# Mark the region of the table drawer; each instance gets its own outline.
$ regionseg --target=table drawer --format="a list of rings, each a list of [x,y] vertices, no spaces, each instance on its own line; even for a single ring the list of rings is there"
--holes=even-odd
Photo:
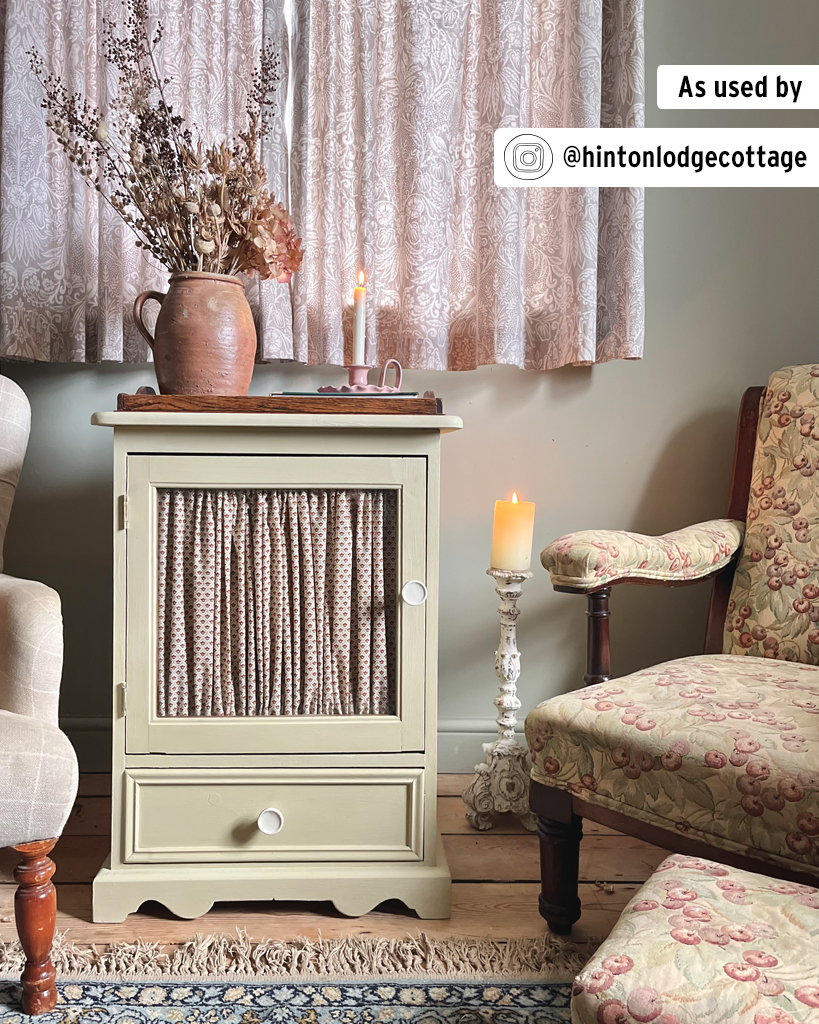
[[[125,773],[125,818],[124,857],[127,862],[368,861],[411,861],[423,859],[423,769],[213,769],[128,769]],[[275,834],[266,834],[259,825],[259,815],[269,809],[261,824],[269,830],[281,826]]]

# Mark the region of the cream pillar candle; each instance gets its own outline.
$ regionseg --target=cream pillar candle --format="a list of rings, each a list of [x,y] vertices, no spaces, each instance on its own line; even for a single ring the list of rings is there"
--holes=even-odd
[[[512,501],[497,500],[495,504],[494,521],[490,565],[495,569],[511,571],[520,570],[524,571],[530,568],[535,508],[535,502],[518,501],[517,494],[513,492]]]
[[[358,285],[354,291],[354,321],[352,365],[365,365],[365,338],[366,316],[366,296],[365,275],[363,270],[358,273]]]

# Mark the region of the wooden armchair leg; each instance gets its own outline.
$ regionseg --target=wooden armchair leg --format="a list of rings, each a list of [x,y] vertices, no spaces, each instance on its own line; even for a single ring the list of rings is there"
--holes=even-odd
[[[36,1015],[52,1010],[57,1002],[56,972],[50,957],[56,922],[56,890],[51,880],[56,867],[49,856],[57,840],[52,839],[14,847],[23,857],[13,873],[19,889],[15,892],[15,915],[17,931],[26,957],[26,961],[21,980],[23,990],[22,1004],[25,1014]]]
[[[545,918],[551,931],[560,934],[570,934],[572,926],[581,916],[581,904],[578,893],[579,859],[579,849],[582,836],[582,818],[572,813],[569,822],[537,817],[537,827],[540,843],[541,892],[538,902],[540,915]]]

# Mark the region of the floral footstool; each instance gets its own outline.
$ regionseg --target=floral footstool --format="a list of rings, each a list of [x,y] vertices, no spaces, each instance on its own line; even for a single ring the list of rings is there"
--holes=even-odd
[[[613,931],[575,982],[571,1006],[573,1024],[723,1024],[805,1024],[819,1022],[819,889],[727,867],[711,861],[673,855],[666,858],[625,909]]]

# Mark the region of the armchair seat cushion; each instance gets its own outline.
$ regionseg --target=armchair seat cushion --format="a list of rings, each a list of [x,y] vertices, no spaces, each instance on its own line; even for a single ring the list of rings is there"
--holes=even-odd
[[[43,720],[0,710],[0,848],[53,838],[60,835],[73,805],[78,783],[77,758],[68,738],[55,726]]]
[[[526,733],[532,757],[532,780],[576,793],[582,800],[732,852],[754,856],[789,869],[819,875],[819,667],[729,655],[711,655],[668,662],[607,683],[575,691],[541,703],[526,718]]]
[[[819,1020],[819,890],[727,867],[705,860],[670,855],[627,906],[613,930],[575,982],[571,1006],[573,1024],[630,1024],[634,1021],[653,1021],[657,1024],[793,1024]]]
[[[629,578],[683,582],[707,576],[726,566],[741,548],[744,535],[744,523],[727,519],[706,522],[660,536],[649,536],[623,531],[583,531],[564,536],[547,546],[541,553],[541,563],[550,572],[553,585],[584,590],[604,586],[616,579]]]

